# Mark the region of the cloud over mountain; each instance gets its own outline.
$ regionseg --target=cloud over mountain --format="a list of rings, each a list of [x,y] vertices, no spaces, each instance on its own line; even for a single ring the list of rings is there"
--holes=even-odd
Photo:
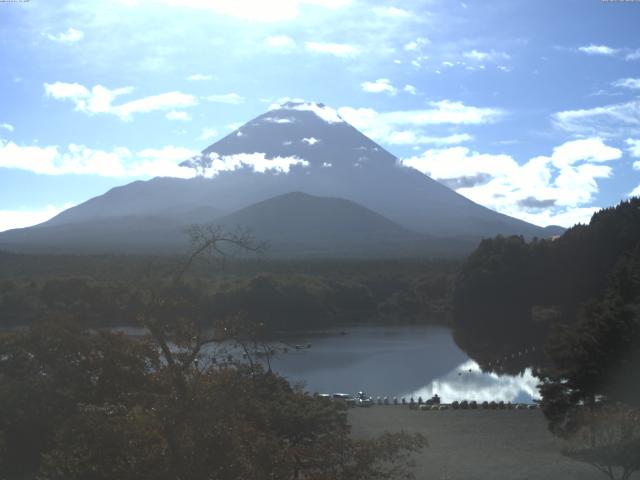
[[[59,81],[51,84],[45,83],[44,87],[47,97],[63,101],[71,101],[74,105],[76,110],[90,115],[99,114],[112,114],[124,121],[130,121],[133,115],[139,113],[146,113],[158,110],[170,110],[178,108],[187,108],[197,105],[198,101],[195,96],[177,91],[170,92],[144,97],[116,105],[112,105],[118,97],[128,95],[134,91],[134,87],[125,87],[113,89],[109,89],[101,85],[96,85],[90,89],[78,83],[67,83]]]
[[[587,222],[595,209],[586,207],[599,191],[597,180],[611,177],[612,167],[600,164],[620,159],[623,154],[622,150],[606,145],[601,138],[588,138],[566,142],[554,148],[551,156],[536,156],[521,165],[508,154],[482,154],[465,147],[426,150],[423,154],[401,160],[403,164],[417,169],[444,183],[463,195],[483,205],[490,206],[498,211],[528,220],[539,225],[557,224],[569,226],[577,222]]]

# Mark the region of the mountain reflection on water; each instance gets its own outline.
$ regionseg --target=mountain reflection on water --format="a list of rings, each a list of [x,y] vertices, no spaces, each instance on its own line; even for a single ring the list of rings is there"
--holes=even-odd
[[[348,328],[343,332],[335,331],[301,334],[287,339],[287,345],[311,344],[311,348],[289,349],[289,353],[277,354],[271,360],[272,368],[292,382],[303,382],[307,391],[320,393],[365,391],[373,396],[410,397],[427,399],[437,392],[445,403],[459,400],[529,402],[538,397],[537,385],[538,381],[529,370],[516,376],[486,373],[455,344],[448,328],[433,326],[369,326]]]

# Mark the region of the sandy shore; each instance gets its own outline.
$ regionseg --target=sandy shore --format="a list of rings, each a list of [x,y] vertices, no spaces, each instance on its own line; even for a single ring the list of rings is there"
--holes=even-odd
[[[370,408],[355,408],[350,410],[349,417],[355,437],[375,436],[385,431],[394,432],[402,430],[423,433],[431,445],[415,458],[417,479],[478,480],[514,480],[518,479],[539,480],[596,480],[606,478],[592,467],[563,457],[560,452],[563,445],[548,432],[543,414],[537,410],[474,410],[416,411],[403,406],[374,406]]]

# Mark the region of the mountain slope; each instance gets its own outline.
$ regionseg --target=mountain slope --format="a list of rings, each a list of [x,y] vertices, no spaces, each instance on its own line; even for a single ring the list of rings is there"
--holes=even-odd
[[[298,192],[292,192],[251,205],[228,215],[217,217],[210,222],[230,231],[247,230],[259,241],[268,243],[267,254],[278,256],[295,256],[308,255],[328,257],[335,256],[363,257],[372,256],[399,257],[422,256],[426,254],[450,256],[460,255],[471,250],[477,242],[466,238],[440,239],[413,232],[354,202],[338,198],[318,197]],[[188,229],[193,223],[174,217],[168,221],[166,217],[132,215],[95,219],[91,221],[34,227],[3,232],[0,248],[29,253],[75,253],[82,254],[111,253],[166,254],[185,252],[189,247]]]
[[[175,219],[158,216],[131,215],[127,216],[103,218],[67,224],[45,224],[35,227],[10,230],[0,234],[0,249],[25,253],[83,254],[122,253],[145,254],[168,254],[187,251],[188,239],[186,232],[188,224]]]

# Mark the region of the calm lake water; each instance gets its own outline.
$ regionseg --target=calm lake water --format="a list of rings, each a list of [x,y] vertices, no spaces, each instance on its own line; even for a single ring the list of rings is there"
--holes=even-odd
[[[427,399],[437,393],[445,404],[456,400],[499,401],[518,403],[529,403],[540,397],[537,388],[538,381],[529,370],[518,376],[484,373],[454,342],[449,329],[436,326],[358,326],[319,332],[309,332],[288,337],[279,347],[288,346],[288,353],[276,353],[271,359],[271,368],[292,382],[303,384],[308,392],[329,393],[352,393],[363,391],[374,397],[419,398]],[[119,330],[132,335],[145,333],[139,329],[124,328]],[[211,353],[219,351],[218,347],[211,345],[205,349]],[[300,350],[296,349],[294,345],[304,345]],[[239,359],[239,351],[235,350],[234,355]]]
[[[296,350],[290,348],[288,352],[277,354],[271,360],[272,368],[292,382],[303,382],[308,392],[331,393],[339,392],[350,393],[364,391],[373,396],[409,397],[428,399],[436,392],[444,402],[466,400],[486,401],[497,400],[527,403],[538,397],[537,385],[538,381],[528,370],[521,376],[501,376],[491,373],[483,373],[475,362],[456,346],[448,329],[434,326],[406,326],[402,327],[369,326],[349,328],[335,331],[309,333],[288,338],[286,343],[293,345],[300,344],[304,345],[311,344],[311,348]]]

